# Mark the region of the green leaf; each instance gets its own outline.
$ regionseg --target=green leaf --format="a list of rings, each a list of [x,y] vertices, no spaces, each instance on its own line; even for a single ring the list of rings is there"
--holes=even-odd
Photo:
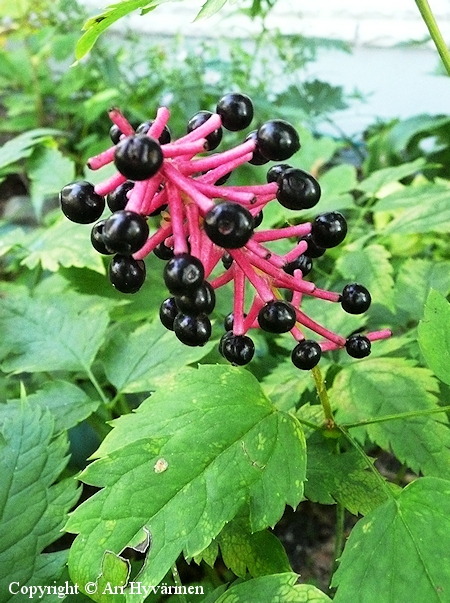
[[[429,294],[425,307],[423,319],[419,325],[418,331],[420,348],[428,366],[439,379],[450,386],[450,372],[449,368],[450,352],[450,305],[442,294],[436,291],[432,290]]]
[[[320,434],[314,434],[307,439],[307,480],[305,484],[305,495],[309,500],[323,504],[333,504],[338,501],[354,515],[367,514],[386,500],[386,494],[379,480],[367,466],[365,461],[357,451],[352,451],[335,454],[335,444]]]
[[[446,296],[450,291],[450,262],[441,260],[439,263],[429,260],[410,258],[404,263],[399,270],[394,289],[394,304],[396,309],[400,310],[408,316],[410,320],[417,321],[422,318],[425,304],[428,296],[432,288]]]
[[[32,407],[36,406],[51,411],[55,421],[55,434],[71,428],[92,414],[100,403],[91,399],[82,389],[71,383],[60,380],[44,382],[43,387],[35,393],[27,395],[27,400]],[[0,423],[7,417],[11,417],[17,412],[17,408],[21,403],[20,399],[10,400],[7,404],[0,404]]]
[[[346,544],[339,568],[333,578],[332,586],[339,587],[333,603],[400,603],[412,601],[432,603],[447,603],[450,599],[450,565],[448,561],[448,543],[450,536],[450,482],[436,478],[421,478],[406,486],[397,498],[391,499],[361,520],[354,527]]]
[[[375,196],[386,186],[396,182],[406,177],[414,174],[426,166],[426,160],[423,158],[419,158],[414,161],[397,166],[389,167],[378,170],[374,172],[367,178],[363,180],[358,184],[357,188],[368,195]]]
[[[390,255],[385,248],[377,244],[373,244],[363,248],[358,245],[352,245],[345,248],[338,258],[336,263],[336,267],[343,276],[350,281],[361,283],[369,289],[372,299],[372,303],[377,303],[389,307],[393,307],[393,300],[394,284],[392,276],[393,270],[390,261]]]
[[[54,146],[42,146],[33,153],[27,164],[27,173],[30,180],[30,191],[32,203],[37,215],[41,216],[44,203],[47,198],[56,196],[65,185],[75,179],[75,166],[73,161],[64,155]]]
[[[260,577],[233,586],[217,599],[216,603],[328,603],[332,603],[330,598],[311,584],[297,584],[298,576],[293,573],[283,573]]]
[[[356,170],[354,166],[346,164],[334,167],[327,171],[320,177],[321,197],[319,207],[321,212],[340,210],[354,207],[354,201],[352,196],[348,192],[357,188]]]
[[[285,551],[281,543],[275,535],[267,530],[251,533],[248,515],[240,514],[230,522],[226,524],[217,538],[222,554],[222,559],[226,566],[237,576],[244,578],[248,571],[252,577],[288,572],[291,568]]]
[[[41,128],[22,133],[4,144],[4,145],[0,147],[0,171],[22,159],[30,156],[33,151],[34,147],[53,136],[61,135],[63,133],[58,130],[45,128]]]
[[[429,475],[450,476],[450,433],[445,413],[419,414],[439,408],[435,394],[438,390],[437,384],[430,371],[415,366],[413,362],[395,358],[376,358],[366,360],[346,366],[337,376],[330,391],[331,396],[338,410],[337,415],[339,423],[343,424],[389,416],[394,417],[400,413],[417,412],[417,416],[374,423],[363,427],[352,428],[351,434],[361,440],[368,438],[385,450],[391,449],[398,459],[409,466],[413,471]]]
[[[151,0],[146,2],[145,0],[122,0],[122,1],[108,6],[105,11],[96,16],[91,18],[84,24],[83,29],[85,32],[78,41],[75,50],[75,56],[77,61],[84,57],[92,48],[100,35],[115,22],[135,10],[140,8],[143,14],[154,8],[160,4],[169,0]]]
[[[104,275],[105,267],[101,255],[95,250],[90,242],[90,231],[93,226],[86,227],[72,222],[66,219],[61,219],[48,228],[36,232],[33,238],[29,237],[24,245],[28,253],[21,263],[31,269],[39,265],[45,270],[57,272],[61,266],[66,267],[88,268]]]
[[[303,393],[308,390],[315,391],[314,381],[310,371],[301,371],[294,366],[289,357],[282,361],[268,374],[262,378],[261,385],[265,393],[279,410],[288,411],[294,409],[298,404]],[[290,341],[291,348],[295,346]]]
[[[2,334],[0,342],[0,358],[3,358],[2,371],[15,373],[63,370],[73,371],[89,369],[103,340],[109,320],[106,304],[99,298],[92,296],[83,296],[69,292],[44,299],[31,296],[25,289],[17,287],[3,289],[3,294],[0,298],[0,327]]]
[[[197,15],[196,20],[209,17],[216,13],[226,4],[227,0],[207,0]]]
[[[144,526],[150,531],[152,543],[146,563],[135,580],[147,585],[158,584],[182,551],[188,557],[194,557],[204,550],[245,503],[250,508],[251,531],[259,531],[275,524],[281,516],[286,504],[296,507],[302,496],[305,473],[305,442],[299,423],[290,415],[276,411],[260,388],[256,379],[247,370],[221,365],[201,365],[198,369],[185,369],[179,372],[177,379],[145,400],[135,413],[121,417],[113,423],[114,427],[95,455],[100,457],[83,472],[82,481],[103,488],[73,513],[67,525],[68,530],[79,534],[72,547],[69,562],[72,579],[80,584],[95,580],[99,574],[105,549],[118,555]],[[142,601],[129,593],[127,601]]]
[[[42,550],[60,537],[60,532],[67,518],[67,513],[77,500],[79,494],[74,479],[67,479],[54,484],[68,461],[67,453],[68,447],[66,435],[53,438],[54,423],[50,413],[37,407],[33,409],[24,401],[21,406],[13,416],[5,420],[1,429],[0,450],[0,478],[2,485],[0,493],[0,529],[2,536],[0,543],[0,563],[2,570],[0,577],[0,591],[2,595],[2,601],[14,600],[14,595],[8,596],[10,583],[14,581],[24,584],[42,575],[43,566],[48,562],[48,558],[41,558]],[[61,566],[46,572],[47,576],[52,578],[63,570]]]
[[[133,331],[128,330],[122,326],[114,331],[102,356],[102,362],[108,379],[120,392],[127,393],[152,391],[167,383],[171,383],[177,376],[180,369],[185,366],[199,361],[211,351],[217,342],[211,341],[201,347],[189,347],[181,344],[174,334],[163,327],[158,319],[152,322],[145,322]]]

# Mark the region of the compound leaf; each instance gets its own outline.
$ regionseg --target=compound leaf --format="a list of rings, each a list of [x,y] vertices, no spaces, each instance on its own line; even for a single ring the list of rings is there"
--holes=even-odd
[[[188,558],[200,554],[245,504],[249,506],[251,531],[259,531],[275,524],[281,516],[286,504],[296,507],[302,496],[305,473],[305,442],[299,423],[290,415],[278,412],[264,395],[256,379],[247,370],[221,365],[202,365],[197,369],[187,368],[179,371],[176,379],[144,401],[135,413],[121,417],[113,423],[114,427],[95,455],[100,457],[81,474],[84,482],[103,488],[76,510],[69,520],[67,530],[80,534],[72,546],[69,561],[72,579],[79,584],[95,581],[100,573],[105,550],[119,554],[144,526],[150,532],[152,543],[145,564],[136,580],[148,585],[158,584],[182,551]],[[140,601],[139,596],[128,593],[127,601]]]
[[[440,380],[449,385],[450,379],[449,361],[450,357],[450,305],[442,294],[433,290],[429,293],[424,312],[424,317],[418,328],[420,348],[428,366]]]
[[[398,358],[374,358],[346,366],[337,376],[330,393],[338,411],[337,417],[340,424],[351,423],[374,418],[392,417],[392,420],[373,423],[363,427],[352,428],[351,434],[361,440],[368,438],[385,450],[391,449],[400,461],[406,464],[414,471],[429,475],[450,476],[450,432],[445,413],[422,414],[439,408],[435,394],[438,390],[436,381],[429,370],[415,366],[413,362]],[[397,414],[417,411],[416,416],[395,420]]]
[[[298,576],[293,573],[280,573],[256,578],[233,586],[217,599],[216,603],[327,603],[331,603],[331,599],[311,584],[297,584]]]
[[[64,370],[72,371],[89,369],[102,342],[109,320],[108,312],[105,305],[100,298],[67,292],[44,298],[31,296],[26,289],[15,286],[3,288],[0,298],[0,327],[2,334],[0,345],[0,358],[3,358],[2,367],[4,371],[13,373]]]
[[[426,601],[430,603],[447,603],[450,599],[450,566],[448,562],[448,543],[450,536],[450,482],[438,478],[425,477],[416,480],[404,488],[397,498],[392,498],[359,521],[353,529],[345,547],[339,567],[333,578],[332,586],[339,587],[333,603],[401,603],[409,601]]]
[[[9,593],[8,585],[13,581],[24,584],[40,577],[53,578],[61,572],[65,561],[64,557],[53,558],[49,567],[49,557],[40,555],[44,548],[59,538],[61,529],[67,517],[67,512],[77,500],[78,493],[75,481],[71,479],[55,482],[67,463],[68,442],[65,435],[53,439],[54,423],[51,414],[37,407],[33,408],[23,401],[16,413],[2,423],[0,446],[1,451],[0,476],[2,487],[0,494],[0,529],[2,536],[0,543],[0,563],[2,570],[0,577],[0,589],[2,593]],[[61,564],[53,563],[59,559]]]

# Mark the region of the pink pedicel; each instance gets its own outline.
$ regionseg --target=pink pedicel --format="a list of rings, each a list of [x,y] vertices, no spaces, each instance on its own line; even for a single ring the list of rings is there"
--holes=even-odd
[[[311,208],[319,200],[302,199],[300,192],[297,197],[284,199],[282,190],[283,166],[275,166],[267,182],[248,185],[227,185],[228,176],[243,164],[253,160],[258,152],[258,138],[249,136],[244,142],[228,150],[206,154],[207,136],[215,136],[222,128],[222,118],[217,114],[213,114],[199,126],[177,140],[161,144],[162,164],[151,178],[136,182],[128,194],[125,208],[146,218],[153,214],[153,229],[144,245],[132,255],[133,261],[144,259],[162,245],[165,253],[189,261],[200,262],[204,270],[204,283],[214,292],[233,283],[233,327],[220,344],[221,353],[234,364],[247,364],[253,353],[241,352],[245,347],[243,342],[251,329],[259,328],[259,316],[265,307],[286,307],[295,313],[295,325],[290,324],[284,331],[273,329],[277,333],[289,331],[298,347],[312,338],[319,344],[321,352],[345,349],[356,358],[364,357],[359,347],[355,353],[348,343],[350,335],[337,334],[302,311],[301,306],[305,296],[317,298],[317,304],[342,303],[344,309],[352,314],[363,313],[370,304],[370,295],[364,287],[354,284],[344,293],[323,290],[307,279],[313,262],[307,252],[310,244],[316,248],[335,247],[346,236],[346,223],[342,216],[343,237],[327,241],[328,232],[318,231],[323,221],[316,227],[313,220],[298,224],[297,212],[293,222],[275,227],[255,226],[254,222],[269,203],[280,202],[285,208],[302,209],[302,202],[311,218]],[[160,107],[146,134],[157,141],[169,122],[170,112],[166,107]],[[106,196],[127,180],[121,173],[116,173],[107,180],[94,186],[95,194]],[[116,144],[88,160],[88,167],[95,170],[114,162]],[[132,136],[136,131],[118,108],[109,110],[110,118],[124,136]],[[359,336],[369,351],[371,343],[392,336],[388,328]],[[175,330],[175,336],[188,345],[203,345],[204,341],[192,343]],[[290,291],[290,302],[272,303],[283,300],[284,290]],[[294,364],[300,368],[313,368],[304,364],[293,357]],[[123,292],[135,292],[119,286],[112,283]],[[299,147],[294,139],[292,145],[294,153]],[[167,285],[176,302],[178,295]],[[192,324],[198,319],[192,310]],[[185,294],[194,295],[195,291],[188,289]],[[282,240],[288,241],[288,245],[280,246]],[[313,258],[320,256],[323,249],[317,255],[311,252]]]

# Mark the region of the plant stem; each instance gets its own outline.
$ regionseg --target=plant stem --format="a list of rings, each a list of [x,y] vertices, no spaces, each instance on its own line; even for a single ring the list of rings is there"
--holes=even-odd
[[[442,36],[435,18],[427,0],[415,0],[416,4],[427,27],[440,56],[448,75],[450,75],[450,52]]]
[[[183,593],[182,584],[177,567],[176,563],[174,563],[172,567],[172,573],[174,580],[176,586],[180,588],[176,589],[179,591],[179,595],[181,603],[187,603],[186,597]]]
[[[312,369],[311,369],[315,384],[318,396],[322,406],[326,420],[326,424],[328,429],[332,429],[335,427],[335,423],[328,394],[323,376],[318,365]]]
[[[92,371],[89,366],[89,368],[86,368],[86,372],[88,377],[95,389],[99,395],[104,405],[107,406],[109,402],[108,398],[107,397],[104,392]]]
[[[388,415],[380,417],[364,420],[358,421],[358,422],[342,424],[341,427],[347,429],[384,422],[393,420],[417,417],[431,414],[435,414],[443,412],[450,411],[450,405],[431,409],[420,411],[411,411],[403,413],[392,415]]]

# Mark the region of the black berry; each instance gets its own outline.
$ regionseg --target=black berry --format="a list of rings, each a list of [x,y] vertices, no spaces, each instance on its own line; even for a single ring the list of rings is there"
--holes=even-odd
[[[170,330],[174,331],[174,320],[179,312],[176,302],[174,297],[170,297],[163,301],[160,307],[159,314],[160,320],[164,327]]]
[[[227,252],[225,252],[222,257],[222,263],[225,269],[228,270],[231,266],[233,263],[233,259],[231,255]]]
[[[347,224],[343,215],[338,212],[327,212],[316,217],[312,224],[311,237],[316,245],[323,248],[331,248],[337,246],[344,240],[347,233]]]
[[[200,314],[210,314],[213,310],[215,306],[215,302],[216,298],[214,288],[206,281],[193,291],[176,297],[176,303],[180,311],[185,314],[196,316]]]
[[[195,291],[204,282],[204,269],[203,265],[199,259],[188,254],[179,254],[168,261],[164,270],[164,280],[167,287],[173,295],[181,295]]]
[[[149,228],[146,220],[139,214],[125,210],[121,210],[112,214],[105,222],[103,229],[103,241],[106,247],[113,252],[125,255],[130,255],[141,249],[144,244],[147,240],[149,233]]]
[[[173,324],[173,329],[178,339],[184,344],[190,346],[202,346],[208,341],[211,335],[211,323],[209,319],[206,315],[191,316],[182,313],[178,313]]]
[[[302,276],[306,276],[311,271],[313,266],[312,260],[308,255],[302,254],[291,262],[288,263],[283,266],[283,270],[287,273],[293,275],[295,270],[301,270]]]
[[[310,233],[307,235],[300,238],[299,241],[307,241],[308,246],[304,254],[311,258],[316,258],[320,257],[325,253],[326,249],[322,247],[318,247],[312,238]]]
[[[264,216],[262,210],[259,212],[254,216],[253,217],[253,228],[256,228],[261,225]]]
[[[230,362],[236,365],[242,366],[248,364],[254,356],[255,348],[253,340],[249,337],[245,335],[234,335],[229,332],[223,336],[219,345],[220,353]]]
[[[208,111],[198,111],[189,121],[187,127],[187,132],[189,133],[193,131],[205,123],[205,122],[214,114]],[[205,150],[213,150],[217,148],[222,140],[223,132],[222,128],[218,128],[209,134],[205,137],[206,141]]]
[[[341,302],[342,307],[347,313],[354,314],[360,314],[365,312],[370,307],[371,301],[371,297],[369,291],[364,286],[354,283],[345,286],[342,293]]]
[[[115,124],[113,124],[110,129],[109,131],[109,135],[111,140],[114,144],[117,144],[120,140],[122,133],[118,126]]]
[[[61,208],[65,216],[71,221],[82,224],[94,223],[103,213],[105,206],[105,199],[96,193],[92,184],[85,181],[81,181],[66,185],[60,192],[59,197]]]
[[[114,253],[106,247],[103,238],[103,231],[105,220],[101,220],[94,225],[91,231],[91,235],[90,237],[91,243],[96,250],[97,251],[102,254],[107,255]]]
[[[115,255],[112,259],[109,268],[109,279],[114,287],[121,292],[126,293],[136,293],[142,286],[145,280],[146,274],[145,263],[141,260],[134,260],[131,256]]]
[[[278,165],[271,166],[268,171],[266,177],[267,182],[269,183],[274,182],[278,182],[279,179],[283,174],[286,169],[291,169],[292,167],[291,165],[287,164],[276,164]]]
[[[257,135],[258,149],[263,156],[272,161],[283,161],[291,157],[294,153],[298,151],[300,147],[300,142],[298,134],[294,127],[289,123],[280,119],[276,119],[265,122],[258,130]]]
[[[296,313],[294,307],[288,302],[281,300],[275,300],[265,304],[258,314],[258,323],[263,330],[273,333],[282,333],[290,331],[294,327],[296,320]]]
[[[371,350],[371,344],[370,340],[366,337],[359,334],[355,334],[350,336],[347,340],[345,345],[347,353],[352,357],[357,358],[362,358],[366,357],[370,354]]]
[[[166,125],[158,139],[159,144],[167,144],[171,142],[171,134],[170,130],[167,125]],[[155,120],[149,120],[142,123],[136,128],[136,134],[147,134],[150,128],[153,124]]]
[[[157,245],[154,249],[154,253],[159,259],[164,260],[169,260],[174,257],[174,253],[173,249],[165,245],[164,241],[163,241]]]
[[[225,317],[223,325],[226,331],[232,331],[234,326],[234,314],[235,313],[231,312]],[[244,317],[248,316],[246,315],[248,314],[244,313]]]
[[[256,141],[256,147],[253,153],[252,157],[249,161],[250,164],[258,166],[263,165],[269,162],[269,159],[262,155],[258,147],[257,129],[246,135],[245,141],[252,140]]]
[[[120,210],[125,209],[126,205],[128,201],[127,193],[133,188],[135,183],[131,181],[126,181],[120,185],[110,193],[106,196],[106,202],[111,212],[115,212]]]
[[[231,131],[239,131],[249,126],[253,118],[253,104],[250,98],[246,95],[238,93],[229,93],[222,97],[218,103],[215,111],[220,115],[223,127]]]
[[[209,209],[204,218],[204,229],[209,238],[216,244],[226,249],[234,249],[242,247],[248,242],[253,233],[254,222],[251,213],[245,208],[236,203],[228,202],[217,203],[210,211]]]
[[[276,196],[280,204],[289,209],[296,210],[308,209],[314,207],[318,202],[321,195],[321,191],[319,183],[313,176],[302,170],[295,168],[287,168],[281,172],[277,180],[279,187]]]
[[[163,162],[163,154],[159,143],[151,137],[141,134],[129,136],[121,140],[116,147],[114,161],[117,170],[128,179],[135,181],[139,181],[148,179],[158,172]]]
[[[320,360],[322,351],[319,344],[312,340],[303,340],[296,345],[291,354],[291,360],[296,367],[302,370],[308,370],[314,368]]]

